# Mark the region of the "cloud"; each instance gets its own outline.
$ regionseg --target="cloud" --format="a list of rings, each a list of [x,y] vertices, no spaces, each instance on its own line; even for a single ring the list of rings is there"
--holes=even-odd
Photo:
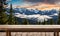
[[[8,1],[13,1],[11,0],[5,0]]]
[[[27,2],[36,3],[40,3],[38,2],[43,3],[54,4],[57,2],[60,2],[60,0],[24,0]]]
[[[40,2],[44,2],[44,0],[24,0],[28,2],[34,2],[32,3],[37,2],[35,3]]]

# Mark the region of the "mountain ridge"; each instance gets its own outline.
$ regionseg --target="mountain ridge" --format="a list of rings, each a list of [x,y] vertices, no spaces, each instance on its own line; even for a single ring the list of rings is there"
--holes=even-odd
[[[58,14],[59,11],[55,9],[47,10],[42,11],[37,9],[32,9],[20,8],[14,8],[13,10],[14,16],[20,18],[24,18],[32,20],[43,21],[45,20],[43,19],[49,20],[47,19],[51,19],[54,18],[52,19],[57,20],[58,16],[57,18]],[[9,12],[9,8],[7,8],[7,12]]]

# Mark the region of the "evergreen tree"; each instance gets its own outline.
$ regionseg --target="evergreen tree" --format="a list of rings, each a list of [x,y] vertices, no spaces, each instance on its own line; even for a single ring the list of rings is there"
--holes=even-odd
[[[24,25],[28,25],[29,23],[30,22],[26,19],[24,19],[23,22]]]
[[[44,22],[42,22],[43,25],[47,25],[48,23],[49,22],[44,19]]]
[[[41,24],[41,22],[38,22],[38,24]]]
[[[57,24],[59,24],[60,26],[60,11],[59,9],[58,17]]]
[[[53,25],[54,24],[54,20],[52,19],[50,19],[49,22],[50,25]]]
[[[7,18],[7,16],[5,12],[6,11],[4,7],[6,4],[6,0],[0,0],[0,24],[6,24]]]
[[[44,22],[41,23],[44,25],[48,24],[47,23],[47,20],[46,22],[44,18]]]
[[[37,24],[40,25],[42,23],[39,21],[37,21]]]
[[[8,20],[8,24],[10,25],[17,24],[16,18],[14,16],[13,11],[12,4],[10,4],[10,12]]]

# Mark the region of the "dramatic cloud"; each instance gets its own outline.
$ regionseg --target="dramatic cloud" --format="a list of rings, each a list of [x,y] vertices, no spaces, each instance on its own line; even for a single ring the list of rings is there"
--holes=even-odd
[[[18,8],[24,8],[22,7],[30,9],[31,8],[32,9],[36,9],[37,8],[39,10],[45,10],[52,9],[56,9],[54,8],[59,9],[60,7],[60,0],[7,0],[9,4],[11,3],[13,4],[13,8],[17,7]],[[10,2],[9,3],[9,1],[10,1]],[[10,6],[10,5],[9,5],[9,6]]]
[[[55,4],[56,2],[60,2],[60,0],[24,0],[27,2],[36,3],[40,3],[38,2],[44,3]]]

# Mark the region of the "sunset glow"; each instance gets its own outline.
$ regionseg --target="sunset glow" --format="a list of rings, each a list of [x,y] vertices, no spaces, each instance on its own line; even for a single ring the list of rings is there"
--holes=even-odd
[[[22,8],[33,9],[44,10],[55,9],[59,9],[60,7],[60,0],[10,0],[10,2],[8,2],[13,4],[13,8]]]
[[[59,9],[60,7],[59,5],[51,4],[42,4],[40,5],[41,4],[34,6],[16,6],[16,8],[22,8],[33,9],[44,10],[55,9]]]

